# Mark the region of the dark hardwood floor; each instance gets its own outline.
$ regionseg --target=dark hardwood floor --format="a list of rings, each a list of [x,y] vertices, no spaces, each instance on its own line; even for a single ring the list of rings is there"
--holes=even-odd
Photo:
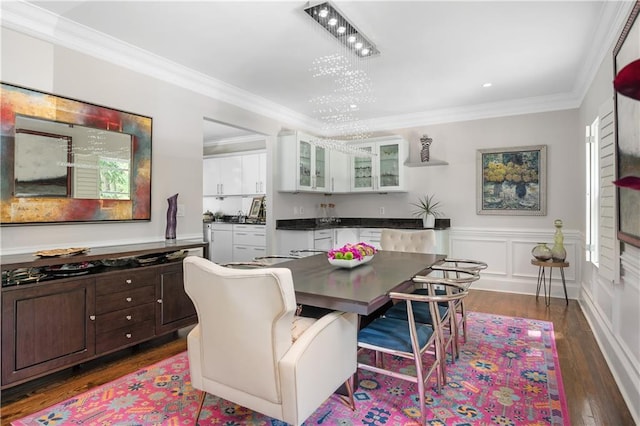
[[[577,302],[570,299],[568,307],[563,299],[552,298],[550,307],[546,307],[542,298],[537,301],[533,296],[472,290],[467,300],[467,310],[503,315],[525,317],[553,322],[563,381],[572,425],[623,426],[635,424],[618,389]],[[144,344],[133,350],[122,351],[39,380],[3,391],[1,395],[1,425],[8,425],[12,421],[149,365],[186,350],[186,332],[182,331],[175,336]]]

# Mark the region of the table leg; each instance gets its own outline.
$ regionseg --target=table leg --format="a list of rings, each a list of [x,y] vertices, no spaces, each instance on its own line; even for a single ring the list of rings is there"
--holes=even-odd
[[[544,269],[541,265],[539,268],[538,275],[537,283],[536,296],[536,301],[538,298],[541,287],[544,277]]]
[[[545,288],[546,292],[548,290],[545,295],[545,298],[546,306],[550,306],[551,293],[552,277],[552,273],[553,269],[551,266],[549,269],[548,288],[547,288],[545,284]]]
[[[564,269],[563,267],[559,267],[560,270],[562,281],[565,297],[566,303],[568,306],[568,298],[565,280]]]

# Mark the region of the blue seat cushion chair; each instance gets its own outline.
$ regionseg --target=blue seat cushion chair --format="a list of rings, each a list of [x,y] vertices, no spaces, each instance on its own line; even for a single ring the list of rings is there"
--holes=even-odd
[[[428,304],[421,302],[411,302],[414,318],[417,323],[429,325],[433,324],[433,320],[431,314]],[[407,303],[396,303],[384,313],[384,317],[404,320],[408,320],[407,307]],[[445,318],[448,311],[448,303],[444,302],[437,307],[441,318]],[[427,295],[427,290],[418,289],[413,293]]]
[[[411,353],[413,350],[410,333],[410,329],[408,321],[399,319],[384,317],[376,319],[358,332],[358,343],[361,344],[387,348],[398,351]],[[416,324],[416,328],[419,346],[422,347],[427,344],[433,333],[433,329],[429,326],[422,324]],[[400,303],[397,305],[405,305],[405,303]]]

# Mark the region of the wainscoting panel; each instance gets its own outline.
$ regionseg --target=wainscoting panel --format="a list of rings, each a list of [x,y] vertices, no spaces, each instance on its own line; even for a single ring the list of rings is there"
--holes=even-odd
[[[531,251],[538,242],[546,242],[551,249],[553,243],[554,229],[551,225],[548,231],[521,229],[489,229],[467,228],[451,228],[450,235],[451,256],[458,258],[478,259],[488,263],[488,267],[481,275],[481,279],[473,286],[480,289],[528,294],[535,294],[537,285],[538,267],[531,264]],[[565,280],[569,298],[577,299],[579,292],[580,272],[582,268],[582,245],[579,232],[569,230],[563,231],[564,237],[564,245],[567,252],[567,260],[570,264],[570,268],[565,268]],[[551,288],[552,297],[565,298],[559,269],[554,267]]]
[[[636,422],[640,425],[640,334],[637,329],[640,322],[640,249],[633,247],[627,247],[620,257],[622,264],[620,281],[614,284],[605,277],[601,276],[596,268],[590,268],[590,264],[585,264],[585,277],[579,302],[619,388]]]

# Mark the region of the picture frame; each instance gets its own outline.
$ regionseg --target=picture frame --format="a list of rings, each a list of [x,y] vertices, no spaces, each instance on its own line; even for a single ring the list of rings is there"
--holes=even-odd
[[[264,197],[254,197],[249,211],[248,218],[251,219],[257,219],[260,217],[260,213],[262,209],[263,201]]]
[[[92,222],[105,223],[151,221],[152,118],[132,113],[7,83],[0,81],[0,90],[2,125],[0,133],[0,226],[13,226]],[[45,163],[52,167],[52,163],[57,164],[56,170],[42,175],[22,173],[22,169],[42,171]],[[114,179],[108,179],[109,171],[117,171],[120,186],[104,188],[100,184],[112,184]],[[59,149],[41,147],[45,143],[58,145]],[[116,164],[125,166],[118,168],[110,166]],[[124,192],[124,197],[117,195]],[[91,185],[86,184],[88,178]]]
[[[616,155],[616,181],[626,177],[640,177],[640,105],[639,101],[620,94],[614,90],[614,111]],[[640,216],[637,211],[640,206],[640,191],[632,188],[617,186],[617,239],[636,247],[640,247]],[[617,76],[621,69],[631,62],[640,58],[640,23],[638,17],[640,10],[640,1],[637,1],[634,6],[617,42],[613,50],[614,76]]]
[[[476,166],[477,172],[477,198],[476,203],[478,215],[515,215],[542,216],[546,215],[546,168],[547,146],[543,145],[485,149],[477,150]]]

